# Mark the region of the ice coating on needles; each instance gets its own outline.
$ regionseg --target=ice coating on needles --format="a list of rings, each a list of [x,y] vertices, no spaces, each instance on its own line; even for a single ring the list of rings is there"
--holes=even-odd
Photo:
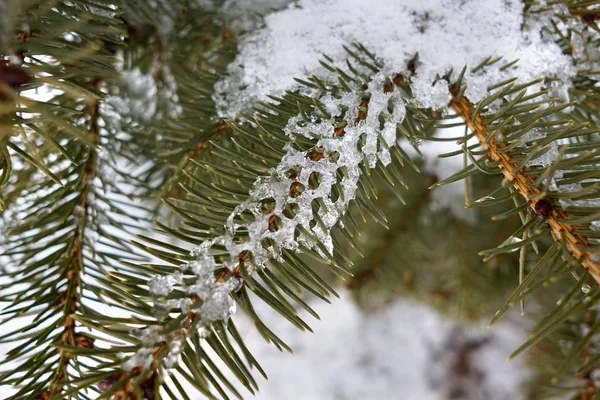
[[[339,100],[327,95],[320,99],[329,113],[329,118],[313,119],[308,123],[299,116],[290,119],[285,130],[289,136],[299,135],[318,139],[316,146],[322,153],[322,157],[310,157],[311,150],[300,151],[292,146],[291,141],[283,148],[286,152],[278,166],[272,169],[269,175],[258,178],[251,189],[249,198],[238,206],[231,214],[226,225],[224,234],[205,241],[191,252],[192,261],[182,266],[182,271],[195,277],[193,283],[184,285],[181,272],[168,276],[156,276],[150,283],[150,291],[157,299],[156,305],[168,308],[179,305],[183,312],[195,312],[200,316],[198,329],[208,329],[215,321],[226,321],[234,310],[234,303],[229,294],[241,286],[241,277],[232,276],[228,281],[219,281],[213,272],[222,265],[232,271],[239,267],[241,254],[248,254],[252,261],[244,267],[263,268],[269,259],[281,259],[282,250],[298,251],[301,244],[324,255],[334,253],[330,232],[347,210],[349,202],[355,198],[359,179],[364,168],[374,168],[378,162],[385,166],[391,162],[390,147],[396,143],[396,125],[404,120],[405,108],[398,90],[384,93],[385,76],[380,73],[373,76],[368,85],[369,107],[367,115],[360,118],[358,107],[364,94],[357,90],[345,93]],[[184,289],[188,296],[200,299],[200,305],[166,298],[175,286]],[[127,367],[147,365],[147,353],[139,352],[127,360]],[[223,262],[216,262],[211,249],[216,244],[228,250]],[[244,212],[251,212],[255,220],[248,224],[237,223],[234,217]],[[346,110],[343,115],[346,125],[342,136],[335,133],[336,118],[342,116],[342,110]],[[314,219],[312,204],[316,199],[323,205],[318,212],[322,223],[310,224]],[[244,242],[235,241],[236,231],[247,228],[248,236]],[[309,180],[314,173],[319,175],[319,186],[310,188]],[[341,190],[340,196],[332,197],[333,186],[337,181]],[[297,211],[294,215],[284,213],[285,207],[294,204]],[[275,202],[266,213],[263,199],[271,199]],[[279,221],[278,229],[269,229],[274,217]],[[264,246],[264,239],[271,239],[276,246]],[[337,177],[339,169],[344,169],[342,180]],[[380,130],[380,114],[386,121]],[[290,176],[290,169],[298,169],[298,174]],[[296,235],[298,226],[307,233]],[[388,114],[390,101],[394,104],[393,111]],[[364,139],[364,145],[358,145]]]
[[[185,265],[184,269],[199,277],[198,283],[187,287],[188,293],[197,295],[204,301],[203,306],[207,318],[202,319],[209,323],[222,318],[216,315],[228,316],[231,305],[218,294],[219,301],[206,293],[221,294],[220,288],[227,287],[226,292],[233,290],[237,285],[234,278],[226,282],[214,282],[214,286],[207,287],[206,279],[214,281],[213,271],[222,264],[231,271],[238,267],[240,255],[249,251],[254,266],[262,268],[270,257],[278,259],[283,249],[297,251],[300,244],[314,248],[313,237],[326,246],[318,251],[334,252],[330,232],[345,212],[349,203],[355,197],[362,164],[366,161],[366,167],[374,168],[379,160],[384,166],[392,162],[388,148],[396,142],[396,125],[404,119],[404,106],[398,96],[398,92],[384,93],[385,76],[377,73],[371,80],[368,89],[370,96],[368,114],[365,119],[355,124],[358,117],[357,105],[362,101],[358,92],[346,93],[340,100],[325,96],[322,101],[330,113],[330,117],[306,124],[300,116],[290,119],[286,128],[287,135],[300,135],[318,139],[316,146],[323,153],[322,157],[309,157],[310,150],[300,151],[288,143],[284,149],[286,153],[277,167],[271,170],[271,175],[259,177],[250,192],[250,198],[239,205],[229,217],[225,234],[206,241],[192,251],[193,262]],[[173,286],[174,279],[163,277],[154,281],[151,288],[154,294],[165,296]],[[220,245],[227,249],[228,256],[223,263],[216,263],[210,251],[213,245]],[[335,118],[341,115],[341,109],[347,109],[344,115],[347,124],[343,136],[339,137],[334,132]],[[318,198],[325,206],[318,211],[323,224],[310,225],[313,218],[312,202]],[[393,113],[387,116],[383,129],[379,129],[379,118],[392,98],[396,101]],[[333,185],[339,180],[336,176],[340,168],[344,168],[344,178],[339,182],[343,192],[336,200],[332,198]],[[235,223],[235,217],[244,212],[251,212],[255,220],[248,224]],[[241,243],[233,239],[238,229],[247,229],[249,238]],[[319,175],[319,186],[310,189],[309,178],[315,173]],[[284,208],[293,204],[297,206],[295,215],[284,215]],[[272,199],[274,204],[266,213],[263,207],[263,199]],[[299,225],[313,238],[301,235],[297,238],[296,229]],[[271,239],[278,247],[264,247],[264,239]],[[274,217],[280,222],[277,230],[270,229]],[[366,137],[365,145],[361,147],[358,143],[362,135]],[[290,176],[289,171],[294,168],[300,170],[296,176]],[[214,307],[208,305],[214,301]]]

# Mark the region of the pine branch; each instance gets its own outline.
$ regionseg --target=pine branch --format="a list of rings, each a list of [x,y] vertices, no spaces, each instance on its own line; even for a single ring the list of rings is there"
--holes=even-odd
[[[93,138],[91,145],[87,145],[84,168],[79,187],[79,196],[74,210],[76,225],[70,252],[70,261],[64,273],[67,287],[59,302],[64,305],[63,332],[60,336],[59,344],[66,346],[88,349],[93,347],[94,340],[87,335],[76,332],[76,322],[72,316],[80,311],[81,295],[82,291],[81,284],[81,276],[84,272],[83,254],[85,241],[85,229],[90,216],[90,186],[96,176],[97,160],[96,149],[100,141],[100,129],[98,123],[100,118],[99,101],[95,100],[88,107],[88,118],[89,130]],[[63,394],[63,381],[67,380],[68,374],[67,370],[71,365],[72,356],[67,349],[61,348],[59,352],[58,369],[55,373],[49,388],[45,394],[38,396],[40,399],[49,398]],[[102,82],[101,80],[96,80],[89,85],[95,90],[99,90]]]
[[[262,251],[252,242],[261,239],[252,232],[251,223],[263,220],[269,236],[286,231],[286,224],[304,207],[308,197],[322,185],[339,199],[339,211],[321,204],[330,195],[319,195],[312,204],[312,223],[302,222],[295,226],[297,240],[305,255],[320,260],[332,271],[339,274],[345,270],[335,260],[325,244],[329,241],[327,231],[335,224],[320,215],[343,213],[347,203],[356,196],[361,210],[383,224],[385,220],[369,204],[374,185],[365,171],[370,163],[387,181],[394,181],[380,162],[374,163],[377,148],[365,147],[367,137],[358,138],[365,121],[390,114],[396,105],[393,100],[385,111],[379,102],[372,116],[370,97],[391,94],[390,99],[404,95],[390,81],[371,80],[359,67],[352,72],[357,76],[343,84],[330,82],[326,85],[316,77],[310,77],[309,85],[327,88],[313,97],[290,92],[273,103],[258,105],[252,118],[255,124],[230,124],[237,137],[214,144],[212,163],[191,160],[186,170],[185,196],[166,200],[169,207],[183,218],[189,228],[176,230],[162,226],[165,234],[201,246],[188,256],[189,250],[153,240],[142,247],[173,266],[160,265],[163,270],[184,271],[172,275],[160,273],[148,284],[156,297],[154,304],[175,312],[172,305],[182,310],[176,316],[157,321],[139,332],[150,332],[143,345],[125,363],[129,372],[108,388],[106,394],[132,387],[144,377],[165,376],[164,370],[179,354],[165,348],[165,343],[177,343],[186,338],[199,342],[180,351],[183,360],[196,359],[208,365],[212,363],[202,348],[201,338],[220,355],[249,391],[256,390],[256,384],[232,347],[221,347],[232,339],[241,346],[240,338],[230,330],[233,322],[227,321],[227,329],[219,328],[228,318],[228,303],[220,300],[229,294],[253,320],[261,333],[281,349],[289,349],[286,344],[267,328],[254,311],[248,295],[249,289],[300,329],[310,329],[286,297],[290,298],[316,316],[314,312],[298,295],[305,290],[323,299],[334,290],[295,252],[288,250],[272,237],[261,241]],[[351,175],[344,171],[332,181],[320,166],[329,168],[342,157],[339,151],[329,151],[326,147],[349,138],[358,141],[372,161],[361,166],[347,165],[362,174],[357,192],[340,184]],[[217,369],[211,367],[215,377],[207,370],[198,370],[186,364],[190,371],[182,375],[191,383],[206,382],[200,389],[210,394],[210,386],[226,399],[225,389],[237,393]],[[319,98],[332,94],[336,97],[356,89],[358,81],[370,86],[369,92],[359,92],[354,107],[342,108],[341,115],[334,117]],[[281,182],[282,195],[250,197],[244,193],[261,175]],[[297,169],[278,166],[285,151],[305,155],[306,169],[299,163]],[[322,143],[309,132],[301,133],[304,121],[323,125],[322,129],[333,130],[331,139],[325,133]],[[298,121],[300,132],[286,133],[285,127],[291,117],[301,117]],[[393,145],[391,137],[384,140],[379,132],[379,141],[384,149]],[[401,152],[390,149],[392,160],[406,160]],[[258,366],[248,353],[242,351],[250,366]],[[272,172],[276,168],[288,171],[280,176]],[[230,230],[231,217],[237,226]],[[350,231],[349,221],[342,230]],[[203,254],[209,247],[212,254]],[[229,238],[233,238],[230,251]]]
[[[143,219],[131,211],[136,200],[136,193],[143,184],[132,175],[117,168],[135,150],[134,143],[116,132],[106,116],[105,89],[118,74],[114,68],[116,61],[111,53],[122,39],[119,18],[97,18],[86,5],[68,2],[53,8],[38,10],[40,15],[50,14],[53,18],[83,21],[80,30],[67,34],[56,29],[39,44],[37,35],[47,27],[38,20],[28,21],[33,35],[26,35],[20,47],[23,70],[36,72],[35,84],[55,88],[57,94],[50,102],[26,101],[11,121],[13,130],[23,134],[11,138],[9,146],[33,165],[16,164],[9,185],[9,198],[21,197],[20,202],[11,203],[3,216],[3,245],[6,250],[2,255],[10,282],[2,287],[2,299],[11,303],[3,309],[3,324],[22,316],[24,325],[20,331],[3,334],[2,341],[21,340],[20,332],[25,332],[26,341],[8,352],[5,362],[17,361],[18,365],[0,374],[0,383],[18,388],[13,399],[79,398],[95,381],[89,379],[101,356],[107,357],[100,329],[86,333],[80,332],[86,318],[98,316],[95,301],[109,306],[127,308],[128,302],[114,296],[120,290],[106,278],[111,273],[129,271],[125,266],[116,266],[122,262],[140,262],[144,260],[128,242],[131,229],[137,228]],[[116,17],[114,9],[98,5],[94,12],[104,11]],[[60,68],[46,62],[44,56],[59,63]],[[102,343],[98,349],[93,345],[100,338]],[[42,169],[45,174],[41,176],[35,169]],[[54,41],[60,45],[43,46]],[[128,311],[136,310],[136,303]]]
[[[180,98],[192,99],[177,116],[167,115],[164,122],[129,120],[123,124],[131,134],[153,125],[146,137],[127,140],[126,155],[150,161],[151,167],[140,175],[118,172],[138,188],[171,192],[165,203],[181,220],[176,227],[159,224],[160,237],[143,235],[134,243],[158,260],[143,265],[129,249],[123,204],[106,194],[101,200],[119,217],[109,220],[112,227],[121,229],[118,236],[99,228],[97,233],[113,248],[128,256],[96,250],[92,240],[86,240],[94,205],[89,196],[102,186],[92,180],[99,175],[96,148],[102,138],[120,143],[111,128],[101,129],[101,106],[105,96],[98,83],[119,77],[112,52],[123,44],[124,28],[115,14],[100,19],[95,7],[112,14],[114,6],[59,1],[39,12],[84,23],[75,40],[66,40],[63,31],[49,41],[48,55],[58,63],[56,67],[39,58],[40,36],[24,34],[22,61],[38,80],[62,89],[57,106],[40,103],[19,112],[41,117],[30,122],[10,109],[10,124],[23,128],[25,138],[6,140],[10,135],[0,131],[0,141],[47,175],[32,182],[22,223],[14,223],[8,255],[19,260],[10,276],[28,287],[5,295],[3,299],[14,302],[4,310],[9,317],[34,315],[34,321],[26,327],[28,342],[9,353],[9,359],[26,359],[19,367],[2,375],[2,383],[24,386],[16,396],[80,397],[86,388],[114,398],[153,398],[161,388],[173,399],[187,396],[178,380],[186,379],[208,397],[241,396],[206,353],[209,346],[251,393],[258,389],[249,369],[257,365],[229,318],[234,300],[255,322],[260,333],[281,349],[290,349],[257,316],[249,296],[250,290],[300,329],[311,329],[297,314],[297,305],[318,317],[301,296],[306,291],[325,300],[336,291],[317,272],[322,267],[334,275],[348,273],[340,260],[348,261],[332,238],[335,229],[352,243],[357,223],[345,212],[353,199],[360,215],[387,227],[388,220],[374,203],[377,189],[371,177],[373,170],[394,188],[404,179],[397,165],[415,164],[396,143],[396,132],[415,144],[427,136],[424,131],[446,116],[414,104],[409,80],[400,74],[390,78],[381,73],[382,63],[359,43],[348,49],[348,70],[342,71],[329,59],[321,64],[337,76],[306,78],[304,92],[288,92],[270,103],[259,103],[244,116],[251,123],[218,121],[212,99],[213,86],[231,59],[229,29],[220,23],[207,22],[216,46],[212,48],[199,39],[171,47],[179,54],[168,54],[166,42],[180,38],[177,31],[161,32],[161,10],[173,21],[186,10],[179,1],[172,10],[160,3],[146,15],[136,8],[145,2],[124,3],[129,40],[126,70],[150,74],[157,86],[172,94],[166,74],[173,70]],[[473,163],[445,182],[500,170],[526,203],[518,203],[502,216],[523,216],[523,224],[513,236],[524,243],[505,243],[484,253],[488,256],[543,244],[547,223],[556,241],[545,251],[510,300],[519,300],[539,286],[568,272],[571,252],[599,283],[600,269],[592,246],[598,244],[588,226],[598,212],[597,207],[561,207],[559,200],[596,196],[593,185],[574,193],[560,190],[561,183],[583,183],[598,178],[595,130],[583,123],[597,114],[595,82],[588,76],[575,87],[587,96],[587,103],[568,112],[545,97],[536,103],[527,88],[501,82],[491,87],[489,97],[474,105],[454,86],[451,106],[472,130],[489,161],[477,160],[467,145],[463,148]],[[580,139],[567,150],[572,157],[558,158],[548,167],[529,164],[552,143]],[[90,299],[126,310],[132,318],[111,317],[84,305],[83,289],[90,291]],[[115,345],[100,347],[77,331],[83,326],[114,339]],[[585,306],[585,296],[573,298],[567,311],[547,321],[559,323]],[[48,315],[58,316],[58,334],[52,327],[34,325]],[[567,359],[572,361],[591,338],[584,335]],[[555,190],[549,189],[556,169],[567,171]],[[150,42],[161,53],[158,61],[141,47]],[[509,194],[499,199],[479,199],[483,204],[495,204],[517,198]],[[498,99],[506,107],[491,115],[487,106]],[[190,13],[180,28],[197,28]],[[544,137],[526,137],[536,128],[549,133]],[[7,152],[0,148],[0,166],[8,165]],[[77,371],[79,357],[94,361]],[[29,176],[30,169],[18,168],[20,181]],[[72,61],[70,51],[80,51],[85,57]],[[547,329],[540,329],[530,343],[540,340]],[[472,71],[494,64],[490,58]],[[10,193],[17,193],[22,183],[15,182]],[[505,143],[496,131],[511,137]],[[199,44],[202,57],[193,56]],[[2,338],[16,339],[13,332]],[[439,79],[450,80],[451,72]],[[168,375],[174,368],[180,375]]]
[[[154,165],[139,178],[152,183],[147,194],[156,200],[180,193],[179,182],[185,181],[182,171],[190,159],[211,159],[204,151],[211,140],[220,141],[223,136],[227,136],[228,126],[217,118],[213,96],[215,84],[226,71],[235,54],[236,36],[225,20],[224,16],[214,12],[193,7],[184,0],[167,11],[172,28],[166,33],[161,28],[161,13],[158,9],[142,22],[134,2],[124,5],[126,12],[124,16],[129,35],[125,56],[123,87],[131,85],[132,99],[126,90],[119,89],[117,97],[133,105],[141,100],[157,108],[155,115],[147,116],[145,111],[132,107],[126,120],[122,121],[122,127],[129,132],[135,132],[135,140],[140,150],[139,156],[147,157]],[[134,96],[139,95],[135,82],[140,78],[156,87],[157,93],[152,98],[140,99]],[[149,57],[147,48],[153,48],[153,54]],[[165,6],[161,3],[156,3],[159,9]],[[181,32],[187,32],[185,38],[181,38]]]
[[[556,241],[560,243],[564,241],[570,253],[580,261],[585,270],[592,275],[596,282],[600,284],[600,263],[594,253],[581,249],[592,246],[586,236],[578,233],[579,226],[563,222],[570,217],[568,213],[561,208],[557,201],[547,196],[536,184],[535,178],[531,175],[526,175],[525,170],[521,164],[512,159],[510,151],[506,151],[506,145],[496,139],[503,133],[490,131],[484,117],[480,114],[464,95],[460,95],[454,90],[451,106],[465,122],[470,129],[474,132],[481,146],[488,151],[492,161],[497,163],[505,178],[527,202],[528,206],[538,217],[546,222],[550,228]]]
[[[165,282],[167,287],[154,290],[163,296],[177,290],[181,291],[199,278],[203,284],[210,283],[215,276],[225,284],[241,280],[242,290],[232,290],[239,305],[254,318],[257,318],[245,293],[246,286],[253,291],[300,328],[308,328],[304,322],[296,318],[295,311],[279,294],[271,295],[251,275],[256,272],[264,280],[272,279],[266,273],[261,276],[263,262],[256,262],[256,250],[263,259],[259,246],[247,246],[254,239],[247,233],[255,231],[246,227],[260,219],[264,219],[266,229],[272,233],[285,230],[286,220],[273,211],[279,207],[287,213],[288,209],[287,199],[278,205],[279,194],[246,196],[245,191],[255,182],[263,182],[258,177],[267,176],[268,171],[286,171],[286,177],[290,182],[275,175],[262,179],[274,179],[273,185],[281,179],[285,184],[281,185],[286,191],[284,199],[300,197],[306,189],[306,183],[297,181],[303,165],[280,166],[280,159],[285,156],[285,150],[293,146],[312,162],[321,162],[328,159],[327,151],[315,141],[313,131],[319,131],[315,126],[303,136],[294,131],[288,132],[289,138],[283,137],[282,133],[292,117],[300,123],[296,129],[303,133],[304,124],[320,124],[332,118],[332,112],[320,102],[320,98],[288,93],[276,103],[264,104],[254,109],[254,127],[234,124],[233,129],[249,141],[243,142],[232,141],[237,147],[216,146],[213,154],[221,157],[223,163],[192,162],[190,171],[187,175],[196,187],[187,187],[188,197],[167,202],[172,209],[183,217],[194,230],[178,232],[178,237],[192,243],[203,244],[192,255],[192,262],[186,266],[184,277],[159,276],[157,282]],[[507,86],[480,103],[488,104],[505,94],[507,105],[503,116],[524,113],[518,117],[518,122],[523,121],[523,128],[531,129],[528,123],[533,120],[542,127],[546,122],[541,118],[561,111],[561,107],[548,107],[539,112],[534,112],[536,104],[520,104],[519,100],[530,101],[541,94],[525,96],[528,84],[517,86],[500,83],[495,88]],[[371,96],[388,93],[388,87],[398,86],[410,98],[410,82],[405,79],[388,79],[379,87],[369,86],[369,93],[360,92],[360,101],[353,117],[344,110],[333,126],[333,133],[339,141],[353,128],[362,126],[360,122],[371,119]],[[325,214],[326,207],[319,204],[312,211],[313,221],[306,232],[297,226],[297,236],[312,239],[313,248],[301,249],[308,255],[316,253],[336,269],[329,250],[323,246],[327,238],[312,237],[311,230],[315,233],[327,229],[318,210]],[[439,114],[429,110],[421,110],[414,106],[407,109],[402,124],[398,123],[397,129],[411,140],[423,137],[419,121],[430,123],[439,118]],[[368,180],[368,174],[364,173],[357,191],[362,212],[386,227],[387,221],[371,204],[374,193],[373,183]],[[274,266],[293,283],[294,277],[274,254],[278,253],[286,241],[280,238],[275,239],[261,237],[263,248],[269,250],[267,255]],[[303,82],[311,89],[333,94],[339,99],[339,93],[357,90],[352,80],[338,86],[330,86],[315,77]],[[176,264],[186,259],[177,254],[185,255],[187,250],[163,245],[167,252],[151,251],[169,263]],[[518,166],[511,167],[510,174],[516,175],[534,155],[538,154],[541,145],[537,145],[524,149]],[[489,171],[491,167],[483,166],[476,159],[473,164],[445,182],[451,182],[474,174],[478,170]],[[531,229],[534,233],[529,241],[519,247],[541,239],[546,232],[540,227],[544,223],[540,218],[540,223],[534,221],[519,229]],[[138,350],[133,365],[139,365],[149,354],[157,354],[157,346]],[[257,319],[257,325],[262,334],[282,347],[286,346]],[[175,324],[170,324],[176,330],[180,329],[189,316],[183,309]],[[198,312],[199,326],[205,329],[211,326],[211,316],[204,316]],[[329,289],[320,282],[311,277],[313,283],[322,288],[313,291],[310,286],[303,286],[315,294],[324,293]],[[398,163],[411,162],[400,151],[390,147]],[[549,257],[554,257],[558,249],[555,245],[540,262],[543,267]],[[286,259],[298,272],[302,272],[303,262]],[[572,132],[570,127],[554,134],[553,138],[566,136]],[[513,247],[503,244],[497,252],[511,252]],[[211,306],[212,298],[191,301]],[[198,276],[186,271],[192,269],[205,272]],[[282,215],[293,220],[299,209],[289,214]],[[514,99],[507,96],[515,92],[520,94]],[[511,200],[513,196],[506,196],[501,201]],[[366,80],[361,72],[352,72]],[[541,201],[529,193],[531,200]],[[281,255],[289,257],[289,253],[282,251]],[[542,176],[547,177],[549,172],[545,170]],[[195,377],[202,380],[202,372]],[[367,79],[366,86],[374,84]],[[353,225],[344,223],[344,229]],[[535,193],[541,198],[542,190]],[[375,69],[368,61],[362,60],[368,65]],[[308,179],[316,175],[310,172]],[[380,116],[381,109],[374,114]],[[255,193],[263,192],[254,188]],[[381,100],[376,103],[381,108]],[[171,229],[165,233],[175,233]],[[156,361],[152,357],[150,364]],[[215,210],[214,204],[220,205]],[[244,207],[238,208],[240,202]],[[168,297],[164,300],[175,300]]]
[[[111,56],[96,44],[103,41],[118,43],[117,37],[122,34],[120,21],[105,19],[97,21],[93,12],[89,12],[89,4],[65,3],[59,1],[40,4],[19,4],[11,1],[7,13],[13,15],[19,23],[12,42],[3,43],[3,52],[0,56],[0,97],[3,104],[0,128],[0,157],[3,165],[2,186],[7,185],[15,156],[46,174],[56,182],[60,181],[49,169],[41,154],[50,150],[61,157],[70,158],[62,144],[54,140],[55,130],[63,130],[80,140],[89,140],[85,131],[72,124],[55,119],[57,106],[23,96],[22,91],[41,88],[69,93],[66,97],[92,99],[98,94],[80,85],[78,80],[89,75],[91,71],[99,77],[115,77]],[[3,188],[2,195],[15,199],[22,183],[14,179],[12,184]],[[80,21],[76,31],[62,32],[62,29],[75,28],[69,24],[74,20]],[[46,21],[53,21],[61,27],[58,31],[50,29]],[[37,134],[44,140],[38,141]],[[97,36],[98,28],[102,33]],[[99,4],[96,11],[102,8]]]

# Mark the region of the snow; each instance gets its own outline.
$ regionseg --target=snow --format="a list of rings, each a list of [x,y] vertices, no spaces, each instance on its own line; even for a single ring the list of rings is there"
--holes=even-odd
[[[381,59],[390,73],[405,72],[409,61],[418,53],[417,74],[413,81],[417,103],[427,107],[440,108],[445,107],[449,98],[446,83],[436,78],[453,69],[452,79],[456,79],[465,64],[470,68],[463,79],[468,85],[466,95],[473,101],[477,101],[486,95],[488,86],[514,76],[519,76],[518,82],[526,82],[541,77],[558,77],[568,83],[575,71],[571,61],[554,42],[541,37],[539,23],[537,30],[521,31],[523,4],[519,1],[491,0],[432,0],[425,2],[410,0],[301,0],[286,9],[266,16],[264,28],[253,31],[241,39],[239,55],[229,68],[229,75],[217,84],[217,100],[222,116],[233,118],[256,100],[265,100],[267,95],[277,95],[300,86],[292,79],[315,73],[319,75],[328,73],[318,62],[324,53],[341,63],[347,56],[342,46],[353,42],[360,42]],[[473,72],[472,69],[490,56],[504,58],[493,65]],[[519,63],[504,70],[499,68],[517,59]],[[557,94],[565,96],[564,90]]]
[[[418,400],[426,399],[437,400],[447,399],[452,389],[459,386],[466,392],[462,399],[514,400],[524,398],[517,387],[528,376],[520,359],[507,362],[507,356],[526,339],[524,330],[508,319],[495,326],[493,330],[487,332],[482,326],[462,327],[425,306],[406,299],[398,299],[382,310],[363,312],[356,306],[348,292],[341,290],[341,299],[329,304],[318,302],[311,304],[321,317],[321,321],[311,324],[315,334],[304,333],[285,321],[268,306],[261,302],[256,302],[257,311],[267,323],[293,350],[295,354],[281,353],[272,346],[264,346],[264,340],[252,326],[252,322],[244,318],[237,318],[237,324],[246,344],[269,376],[269,381],[259,381],[257,400],[278,399],[310,400],[321,399],[352,400],[356,399],[385,400],[389,399]],[[453,373],[462,347],[471,342],[482,342],[471,354],[471,374],[465,376]],[[476,376],[479,380],[467,379]]]
[[[582,18],[558,18],[557,15],[566,15],[570,14],[567,5],[562,3],[550,4],[545,0],[531,4],[531,12],[535,12],[536,18],[526,22],[536,29],[546,27],[549,31],[554,33],[556,31],[569,40],[571,44],[572,57],[578,70],[594,75],[598,76],[598,60],[600,60],[600,50],[596,44],[600,36],[599,32],[595,29]],[[598,7],[598,4],[588,3],[578,5],[590,11]]]
[[[182,351],[182,347],[183,345],[182,341],[178,340],[174,340],[169,343],[169,348],[166,359],[164,361],[165,366],[168,368],[172,368],[176,366],[180,359],[180,355]]]
[[[137,67],[130,70],[122,70],[121,85],[118,91],[107,97],[106,101],[100,104],[102,115],[107,124],[109,129],[113,129],[117,133],[122,132],[122,118],[142,123],[148,123],[159,120],[165,116],[175,120],[181,113],[177,91],[177,85],[175,79],[167,65],[161,65],[155,60],[148,72],[144,73]],[[161,80],[157,80],[157,76],[161,76]]]
[[[153,360],[153,353],[154,351],[153,346],[167,339],[161,334],[161,328],[157,326],[150,326],[141,330],[140,329],[138,336],[140,341],[145,347],[141,347],[134,355],[123,362],[123,370],[130,371],[137,367],[149,368]]]
[[[175,284],[180,280],[172,276],[155,276],[150,280],[149,285],[149,289],[151,294],[158,296],[166,296],[170,291]]]

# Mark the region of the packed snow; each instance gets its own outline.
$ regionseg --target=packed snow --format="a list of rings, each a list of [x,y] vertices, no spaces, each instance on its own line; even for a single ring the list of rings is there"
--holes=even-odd
[[[341,291],[341,299],[329,304],[318,302],[311,304],[321,317],[321,321],[311,323],[314,334],[299,331],[263,302],[256,302],[257,311],[267,323],[293,350],[294,354],[279,351],[273,346],[266,346],[262,337],[253,327],[253,323],[243,316],[236,317],[237,323],[246,343],[268,375],[269,381],[259,381],[257,400],[278,399],[310,400],[323,399],[351,400],[360,399],[444,400],[449,399],[476,400],[516,400],[524,397],[519,391],[519,384],[528,376],[520,358],[508,362],[506,357],[526,339],[525,330],[509,318],[495,326],[493,330],[486,330],[483,325],[466,328],[445,318],[431,309],[407,299],[399,299],[380,310],[364,312],[357,307],[348,292]]]
[[[571,61],[552,40],[542,38],[540,24],[532,24],[537,29],[523,30],[522,2],[501,0],[433,0],[422,2],[411,0],[301,0],[284,10],[267,15],[264,28],[253,31],[241,39],[239,54],[229,68],[229,76],[217,83],[217,100],[222,116],[233,118],[256,100],[266,100],[268,95],[278,95],[287,90],[300,87],[294,78],[313,74],[322,75],[328,72],[318,63],[324,53],[341,63],[348,57],[342,47],[352,42],[361,42],[384,63],[389,73],[406,71],[408,62],[418,53],[417,75],[412,83],[417,102],[424,107],[440,108],[447,105],[449,99],[448,86],[436,78],[453,69],[452,79],[456,78],[465,65],[470,68],[464,79],[468,86],[466,94],[472,101],[477,101],[487,94],[487,86],[518,75],[520,82],[527,82],[540,77],[556,77],[565,81],[555,86],[564,88],[575,72]],[[503,57],[492,67],[470,71],[489,57]],[[501,70],[504,66],[518,59],[516,64]],[[558,95],[566,96],[565,90],[556,90]]]

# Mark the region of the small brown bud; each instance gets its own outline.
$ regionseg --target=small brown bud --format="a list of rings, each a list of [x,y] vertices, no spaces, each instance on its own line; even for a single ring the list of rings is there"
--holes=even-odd
[[[93,348],[95,339],[92,337],[84,333],[77,333],[75,336],[75,342],[77,347],[90,349]]]
[[[543,199],[537,201],[534,206],[534,210],[538,216],[544,218],[548,218],[552,213],[554,209],[554,206],[553,201],[547,198],[543,198]]]
[[[31,82],[31,77],[20,67],[4,65],[0,64],[0,84],[5,84],[15,89],[16,89],[26,84]]]

